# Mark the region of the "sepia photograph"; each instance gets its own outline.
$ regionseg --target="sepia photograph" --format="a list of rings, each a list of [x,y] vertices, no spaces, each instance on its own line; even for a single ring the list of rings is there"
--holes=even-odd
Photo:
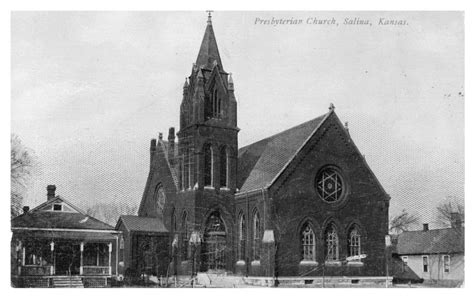
[[[10,283],[12,288],[464,288],[465,279],[465,13],[461,11],[10,11],[11,176]]]

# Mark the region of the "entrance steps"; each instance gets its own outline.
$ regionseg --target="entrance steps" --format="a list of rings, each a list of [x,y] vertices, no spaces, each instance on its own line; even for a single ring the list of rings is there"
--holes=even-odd
[[[226,288],[240,287],[245,284],[243,278],[240,276],[231,275],[226,272],[218,273],[213,273],[199,272],[196,277],[196,284],[203,287]]]
[[[82,280],[80,276],[54,276],[52,280],[53,281],[52,285],[56,288],[84,288],[84,286]]]

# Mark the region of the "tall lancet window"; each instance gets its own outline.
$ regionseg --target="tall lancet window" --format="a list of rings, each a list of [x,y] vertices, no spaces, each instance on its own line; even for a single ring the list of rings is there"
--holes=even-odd
[[[179,190],[183,190],[184,189],[183,176],[184,171],[183,164],[183,159],[181,158],[179,159],[178,170],[178,176]]]
[[[210,144],[205,144],[204,147],[204,186],[212,186],[213,182],[213,158],[212,149]]]
[[[194,154],[194,149],[192,148],[187,152],[189,152],[188,161],[188,169],[187,173],[188,177],[188,188],[191,189],[194,187],[194,177],[193,172]]]
[[[219,159],[220,161],[220,188],[224,188],[228,187],[228,182],[227,184],[228,176],[228,159],[227,148],[224,146],[222,146],[219,153],[220,157]]]
[[[185,150],[184,159],[184,164],[183,183],[183,188],[185,189],[189,188],[189,150],[187,149]]]
[[[316,260],[315,255],[315,237],[314,233],[312,229],[308,223],[306,223],[303,227],[301,234],[302,248],[302,257],[303,261],[314,261]]]
[[[239,224],[239,241],[238,254],[239,260],[245,260],[246,240],[246,230],[245,215],[243,214],[240,215]]]
[[[334,224],[330,224],[326,230],[325,234],[325,238],[326,244],[325,242],[326,254],[326,260],[329,261],[335,261],[339,260],[339,245],[338,236],[336,228]]]
[[[217,89],[214,89],[212,95],[212,114],[213,118],[219,118],[220,112],[220,100],[219,95]]]
[[[254,213],[253,224],[253,259],[256,260],[260,260],[260,248],[261,234],[260,217],[258,211]]]
[[[205,111],[206,119],[215,118],[220,118],[222,114],[222,100],[216,87],[211,92],[209,98],[205,103]]]
[[[357,256],[361,254],[361,236],[358,227],[354,225],[351,229],[349,233],[348,246],[349,244],[349,256]]]

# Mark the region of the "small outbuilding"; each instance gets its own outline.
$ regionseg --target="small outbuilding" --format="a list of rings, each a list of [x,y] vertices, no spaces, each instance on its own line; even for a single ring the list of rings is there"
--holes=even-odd
[[[139,276],[143,274],[159,276],[166,276],[169,272],[170,260],[168,252],[170,243],[169,237],[169,233],[162,222],[159,218],[143,217],[128,215],[121,215],[116,225],[116,230],[121,231],[123,238],[121,246],[122,261],[120,263],[120,273],[127,277]]]

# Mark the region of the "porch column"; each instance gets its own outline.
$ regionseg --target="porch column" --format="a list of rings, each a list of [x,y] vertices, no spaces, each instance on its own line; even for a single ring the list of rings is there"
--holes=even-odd
[[[51,263],[52,261],[51,269],[51,275],[54,275],[55,273],[55,267],[54,250],[54,242],[53,240],[50,244],[51,256]]]
[[[16,262],[18,275],[21,275],[21,265],[20,258],[19,253],[20,255],[20,251],[22,248],[22,243],[23,242],[19,241],[17,246],[16,247]]]
[[[109,252],[108,262],[109,270],[109,275],[112,275],[111,260],[112,247],[112,243],[111,242],[108,244]]]
[[[81,242],[80,245],[80,275],[83,275],[83,254],[84,246],[84,242]]]
[[[26,253],[24,245],[22,248],[22,266],[25,266],[25,263]]]

